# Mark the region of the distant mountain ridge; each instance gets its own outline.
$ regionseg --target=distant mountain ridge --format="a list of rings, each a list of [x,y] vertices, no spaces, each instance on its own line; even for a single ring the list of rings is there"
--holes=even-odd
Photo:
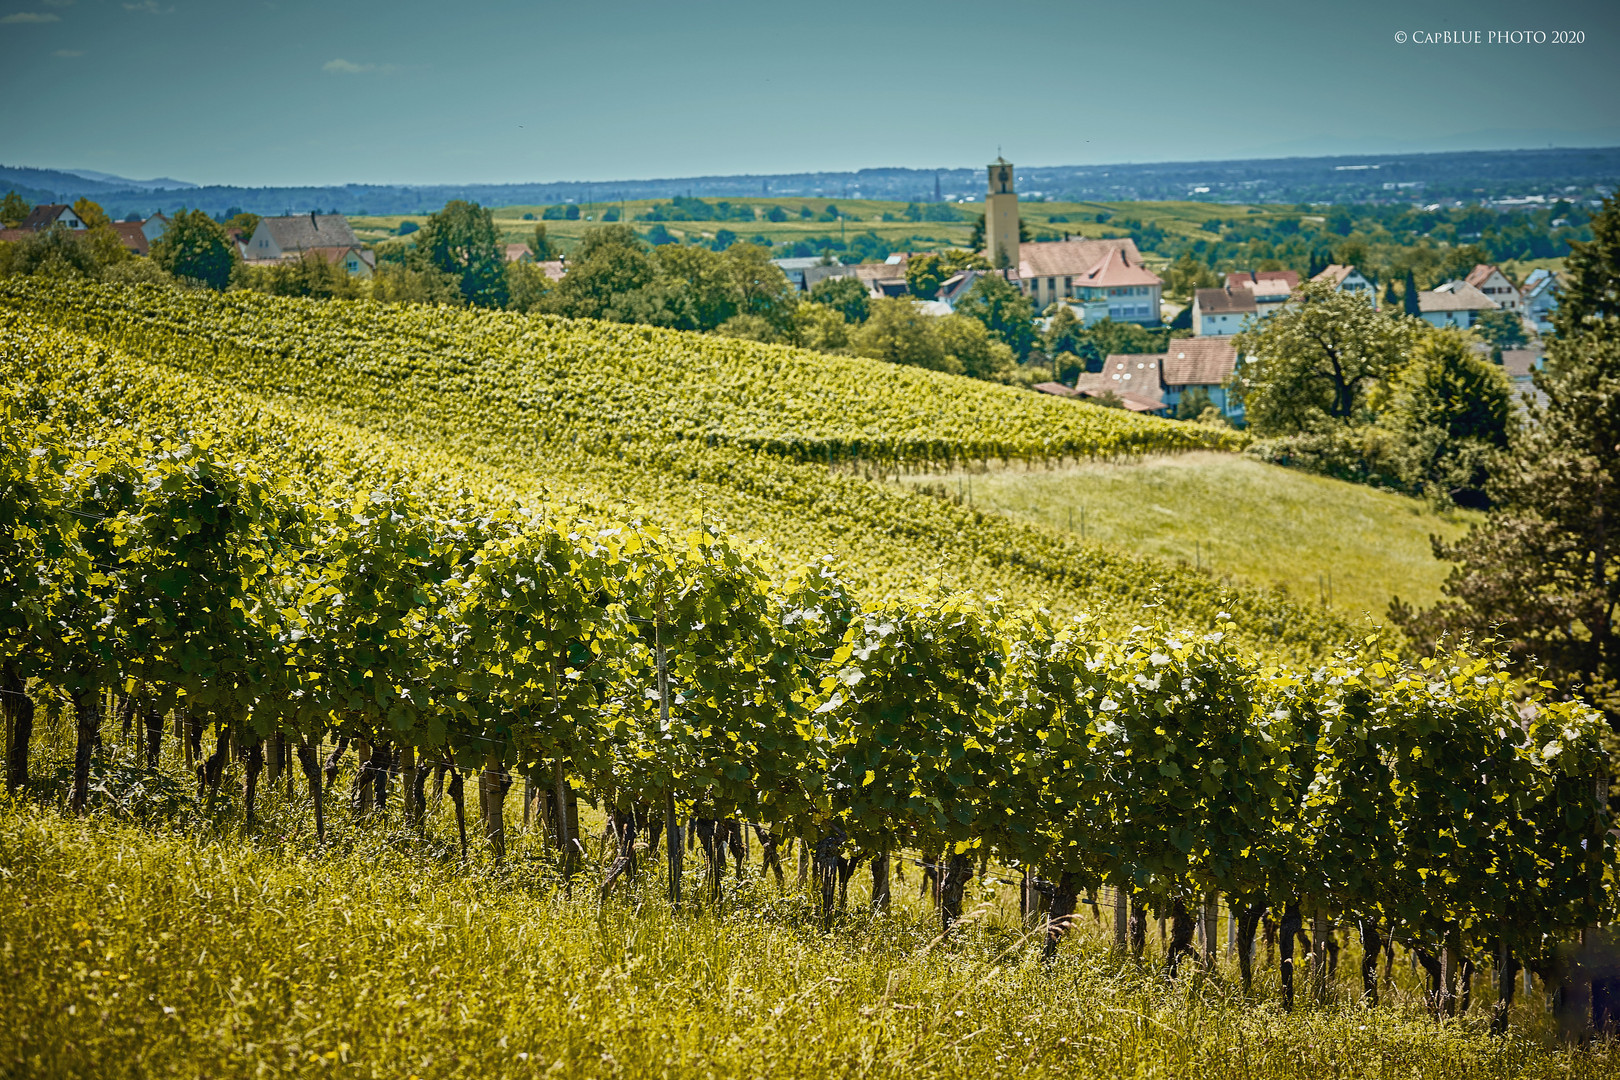
[[[1384,202],[1487,198],[1554,193],[1587,199],[1620,187],[1619,147],[1367,154],[1218,161],[1074,166],[1019,166],[1017,183],[1021,194],[1070,201],[1119,201],[1185,199],[1218,203]],[[197,186],[162,178],[144,181],[85,171],[0,166],[0,191],[14,189],[31,201],[69,201],[82,195],[97,199],[113,217],[197,207],[215,215],[237,208],[263,214],[302,213],[317,210],[360,216],[429,213],[451,199],[468,199],[490,206],[596,203],[677,196],[864,198],[922,202],[983,195],[984,168],[871,168],[857,171],[627,180],[445,185],[344,185],[281,187]]]

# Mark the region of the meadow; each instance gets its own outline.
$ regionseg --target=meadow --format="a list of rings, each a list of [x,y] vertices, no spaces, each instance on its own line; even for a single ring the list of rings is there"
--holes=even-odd
[[[1424,607],[1436,601],[1450,566],[1434,558],[1430,537],[1453,540],[1480,516],[1464,510],[1437,511],[1426,501],[1271,465],[1243,455],[1195,452],[1115,462],[1090,462],[1046,470],[992,469],[979,473],[908,477],[906,483],[972,501],[970,505],[1116,548],[1206,570],[1322,603],[1352,618],[1382,622],[1394,597]]]

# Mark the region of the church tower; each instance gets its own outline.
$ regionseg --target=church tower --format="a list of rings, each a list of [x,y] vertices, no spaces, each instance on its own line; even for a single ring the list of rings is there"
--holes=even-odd
[[[1018,198],[1014,189],[1014,166],[999,156],[988,168],[988,183],[985,220],[985,254],[994,267],[1017,269],[1020,263]]]

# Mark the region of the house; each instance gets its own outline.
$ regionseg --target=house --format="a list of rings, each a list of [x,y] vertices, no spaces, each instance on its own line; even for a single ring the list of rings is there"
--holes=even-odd
[[[807,291],[809,286],[805,282],[805,271],[811,267],[822,265],[823,259],[817,256],[771,259],[772,263],[780,268],[793,286],[799,291]]]
[[[1463,280],[1497,303],[1499,309],[1522,314],[1524,305],[1520,290],[1494,265],[1478,264]]]
[[[1504,349],[1501,354],[1503,369],[1511,381],[1516,392],[1515,403],[1522,401],[1520,395],[1527,396],[1538,405],[1546,405],[1546,395],[1533,384],[1533,373],[1544,367],[1544,355],[1540,348]]]
[[[1314,281],[1327,281],[1332,283],[1338,292],[1365,297],[1375,309],[1378,305],[1376,286],[1353,266],[1349,265],[1331,264],[1310,279]]]
[[[806,292],[822,280],[848,277],[857,279],[873,298],[903,296],[907,293],[906,272],[907,260],[904,255],[894,256],[882,263],[867,263],[848,265],[816,265],[804,268],[802,281]]]
[[[169,219],[159,211],[151,216],[141,223],[141,229],[146,238],[149,245],[156,242],[166,231],[169,225]]]
[[[1207,337],[1193,337],[1170,340],[1168,351],[1159,358],[1160,377],[1164,388],[1162,397],[1167,410],[1174,410],[1184,396],[1200,389],[1224,415],[1240,421],[1244,414],[1242,404],[1231,399],[1229,384],[1238,364],[1238,355],[1229,335]]]
[[[1160,414],[1164,408],[1163,402],[1157,398],[1139,396],[1134,392],[1120,392],[1102,374],[1088,373],[1079,378],[1074,388],[1055,382],[1044,382],[1033,386],[1036,391],[1062,397],[1077,398],[1103,398],[1111,394],[1119,399],[1121,405],[1129,411],[1147,414]]]
[[[953,310],[982,276],[999,275],[1015,286],[1019,285],[1019,280],[1015,272],[1008,270],[992,270],[970,269],[953,274],[940,284],[936,298]]]
[[[45,231],[57,225],[76,231],[85,230],[86,226],[69,204],[42,204],[33,207],[18,227],[23,231]]]
[[[1242,420],[1243,408],[1229,394],[1229,383],[1239,361],[1229,335],[1172,339],[1168,352],[1152,354],[1112,354],[1107,357],[1100,372],[1080,374],[1073,389],[1053,382],[1034,387],[1042,392],[1072,397],[1080,396],[1097,397],[1116,393],[1129,410],[1140,412],[1165,413],[1174,410],[1186,395],[1200,389],[1229,419]]]
[[[1160,369],[1163,357],[1158,354],[1111,354],[1105,359],[1101,372],[1080,374],[1073,389],[1078,396],[1100,397],[1116,394],[1130,411],[1142,413],[1163,413],[1166,407]]]
[[[111,227],[118,235],[125,249],[137,255],[146,256],[150,254],[150,243],[143,229],[141,222],[114,222]]]
[[[1194,334],[1200,337],[1227,336],[1241,332],[1246,322],[1259,316],[1259,306],[1254,291],[1249,288],[1224,286],[1217,288],[1195,290],[1192,308],[1192,322]]]
[[[1552,316],[1557,307],[1557,278],[1555,273],[1546,269],[1539,268],[1530,272],[1520,293],[1523,304],[1523,315],[1539,333],[1547,333],[1553,329]]]
[[[1257,317],[1266,317],[1287,303],[1299,283],[1298,273],[1290,270],[1272,270],[1268,271],[1234,271],[1227,274],[1225,285],[1227,289],[1246,288],[1254,294]]]
[[[289,258],[297,258],[307,251],[318,248],[359,249],[361,245],[344,216],[339,214],[321,215],[312,212],[308,214],[261,218],[248,242],[246,258],[249,263],[273,263]]]
[[[308,248],[299,257],[306,255],[315,255],[324,259],[331,265],[340,266],[353,277],[369,278],[375,273],[375,253],[357,245],[340,245]]]
[[[1106,304],[1106,316],[1114,321],[1159,326],[1162,281],[1146,269],[1133,239],[1127,238],[1092,240],[1080,238],[1062,241],[1050,241],[1021,244],[1017,283],[1039,312],[1053,303],[1076,301],[1088,308],[1084,322],[1088,324],[1102,317],[1100,304]]]
[[[552,282],[560,281],[566,273],[566,260],[560,259],[543,261],[537,264]]]
[[[504,259],[505,263],[520,262],[528,262],[533,261],[533,255],[527,243],[509,243],[504,246]]]
[[[1436,327],[1450,327],[1471,328],[1483,312],[1499,309],[1495,301],[1466,281],[1452,281],[1438,286],[1435,290],[1419,292],[1420,317]]]

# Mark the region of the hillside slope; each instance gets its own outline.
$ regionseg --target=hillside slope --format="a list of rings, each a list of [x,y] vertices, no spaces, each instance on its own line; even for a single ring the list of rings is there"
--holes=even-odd
[[[1451,566],[1434,558],[1430,536],[1455,539],[1479,516],[1465,511],[1438,513],[1422,500],[1273,465],[1233,454],[1190,453],[1035,470],[1016,468],[909,478],[908,483],[970,498],[974,507],[1089,539],[1117,549],[1212,569],[1262,587],[1281,588],[1296,596],[1324,602],[1349,618],[1384,618],[1393,597],[1424,605],[1435,602]]]
[[[989,444],[1034,455],[1044,448],[1027,413],[1018,440],[931,430],[926,417],[899,415],[914,438],[880,443],[847,426],[823,443],[855,457],[837,468],[800,461],[794,444],[714,431],[714,437],[681,437],[702,430],[706,396],[738,391],[718,375],[692,385],[692,412],[674,391],[658,407],[673,433],[659,439],[656,424],[596,397],[589,376],[635,363],[628,347],[639,339],[596,325],[441,311],[235,297],[90,288],[46,290],[10,281],[0,288],[0,304],[88,334],[99,345],[95,370],[71,372],[87,394],[116,397],[119,410],[145,421],[252,441],[255,412],[301,431],[291,444],[318,450],[361,443],[370,449],[353,482],[373,482],[392,469],[427,478],[447,501],[463,486],[479,501],[548,498],[624,519],[681,522],[698,515],[746,538],[761,539],[780,562],[796,563],[831,554],[861,591],[871,596],[963,588],[1062,613],[1090,611],[1105,630],[1158,620],[1203,626],[1228,610],[1258,649],[1282,657],[1307,660],[1352,637],[1352,625],[1320,609],[1156,559],[1136,557],[866,477],[874,454],[974,458]],[[1116,454],[1204,436],[1190,426],[1150,422],[1060,402],[1050,404],[1084,419],[1103,415],[1095,446]],[[511,333],[543,351],[563,336],[590,359],[583,381],[559,376],[553,406],[533,408],[537,356],[511,352]],[[667,333],[645,338],[662,346],[658,361],[676,370],[718,339]],[[942,397],[982,394],[979,383],[931,374]],[[784,358],[814,375],[815,355],[769,348],[749,355]],[[42,378],[51,363],[83,366],[83,360],[37,357],[16,378]],[[1032,395],[991,387],[1012,406],[1048,407]],[[477,336],[488,325],[504,331],[492,345]],[[221,319],[230,309],[242,313],[238,325]],[[275,318],[292,320],[271,336]],[[1084,449],[1078,428],[1070,451]]]

